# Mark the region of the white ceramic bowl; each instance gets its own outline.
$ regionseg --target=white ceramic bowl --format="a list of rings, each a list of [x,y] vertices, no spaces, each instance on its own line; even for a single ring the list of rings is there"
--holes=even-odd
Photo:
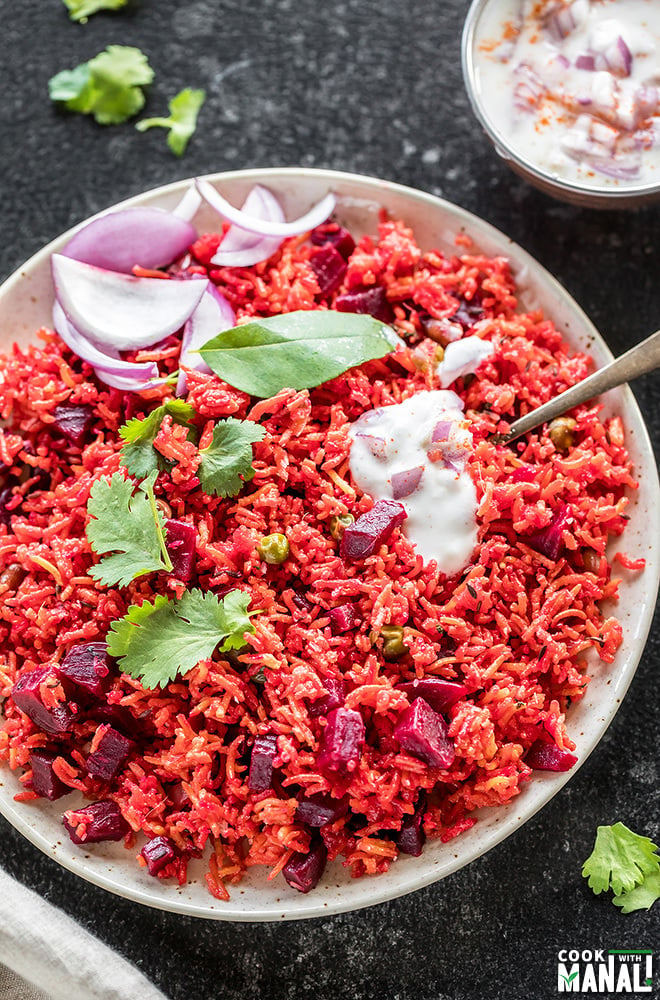
[[[631,208],[660,199],[660,182],[627,182],[617,186],[595,179],[591,182],[580,183],[544,169],[531,157],[526,155],[524,149],[511,141],[511,136],[502,130],[489,114],[488,108],[489,104],[481,84],[477,52],[481,36],[480,21],[491,13],[501,13],[501,0],[473,0],[465,22],[462,39],[462,63],[465,86],[474,113],[499,156],[520,176],[539,189],[558,199],[586,207],[606,209]],[[507,14],[502,14],[502,24],[506,20]]]
[[[483,854],[517,829],[553,797],[577,769],[563,774],[536,773],[517,799],[506,806],[480,811],[475,827],[448,843],[428,842],[420,858],[401,857],[384,876],[353,880],[339,862],[329,865],[319,886],[307,896],[290,888],[281,876],[268,883],[264,868],[252,869],[239,886],[230,887],[231,901],[218,902],[208,894],[204,879],[205,863],[196,861],[190,868],[191,881],[182,887],[152,878],[136,865],[133,852],[113,843],[80,848],[72,845],[61,824],[62,801],[17,803],[12,798],[19,788],[16,774],[0,768],[0,812],[25,837],[61,865],[93,883],[129,899],[163,909],[208,918],[241,921],[259,921],[315,917],[364,907],[411,892],[446,876]],[[560,285],[534,259],[494,228],[455,206],[424,193],[376,179],[320,170],[274,169],[218,174],[209,178],[231,202],[240,203],[254,182],[269,186],[283,202],[288,218],[298,216],[330,189],[340,196],[339,218],[355,232],[374,232],[380,205],[412,227],[423,248],[437,246],[454,252],[454,236],[465,231],[485,253],[510,258],[526,307],[543,307],[573,346],[590,352],[599,366],[612,357],[593,325]],[[660,492],[653,453],[638,407],[628,387],[610,392],[605,410],[623,415],[627,442],[641,485],[629,508],[630,520],[623,543],[628,554],[647,558],[647,569],[624,584],[616,613],[624,628],[624,641],[613,666],[595,665],[586,697],[569,712],[569,727],[581,764],[599,741],[613,717],[637,667],[651,623],[659,574],[658,551],[647,525],[658,522]],[[53,295],[48,258],[71,237],[68,232],[36,254],[0,288],[0,348],[6,349],[13,340],[28,343],[38,326],[49,323]],[[174,207],[189,181],[165,186],[123,203]]]

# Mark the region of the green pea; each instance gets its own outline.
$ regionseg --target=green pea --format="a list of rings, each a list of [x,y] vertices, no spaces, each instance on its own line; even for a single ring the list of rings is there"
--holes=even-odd
[[[290,549],[289,543],[285,535],[280,533],[274,533],[264,537],[258,547],[258,552],[262,560],[271,565],[277,565],[282,563],[287,559]]]
[[[330,521],[330,532],[333,538],[337,540],[340,540],[346,528],[352,524],[355,520],[354,516],[349,513],[342,515],[333,515]]]
[[[383,647],[382,652],[385,659],[389,661],[395,660],[407,653],[407,648],[403,642],[404,630],[402,626],[390,625],[381,627],[380,636],[383,640]]]

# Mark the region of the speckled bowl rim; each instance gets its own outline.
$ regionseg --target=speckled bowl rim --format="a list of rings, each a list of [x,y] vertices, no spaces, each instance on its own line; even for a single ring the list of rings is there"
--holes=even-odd
[[[630,389],[624,387],[607,394],[604,411],[622,414],[640,488],[630,505],[625,550],[633,556],[645,555],[648,566],[643,574],[627,574],[617,612],[624,627],[624,642],[612,666],[594,665],[586,697],[569,712],[568,728],[578,747],[579,763],[565,774],[537,773],[509,805],[479,811],[475,827],[448,843],[429,842],[420,858],[401,857],[384,875],[353,880],[338,862],[329,865],[319,887],[305,896],[288,887],[281,876],[269,884],[264,868],[253,868],[239,885],[230,887],[230,902],[216,901],[206,890],[203,860],[192,863],[189,885],[181,887],[149,877],[133,860],[136,852],[111,843],[83,849],[71,844],[61,825],[62,801],[16,803],[12,798],[21,786],[5,764],[0,770],[0,813],[31,842],[60,865],[96,885],[141,904],[192,916],[233,921],[274,921],[325,916],[377,904],[425,887],[471,862],[520,828],[561,789],[596,746],[615,714],[639,663],[651,623],[659,581],[658,552],[654,534],[647,531],[660,514],[660,489],[652,448],[639,410]],[[331,189],[341,196],[340,218],[355,227],[372,230],[381,205],[416,229],[425,248],[435,245],[454,251],[456,234],[468,234],[483,253],[509,257],[527,308],[543,307],[573,345],[590,351],[599,366],[612,356],[588,318],[558,282],[527,253],[492,226],[460,208],[423,192],[375,178],[318,169],[275,168],[228,172],[207,177],[238,204],[254,182],[268,185],[283,200],[288,217],[294,217]],[[6,340],[28,341],[40,325],[49,323],[52,294],[48,259],[70,236],[72,229],[42,249],[0,287],[0,329],[6,331]],[[148,203],[173,208],[190,181],[182,180],[121,202],[121,207]]]
[[[581,184],[543,169],[511,144],[507,135],[492,120],[482,102],[477,70],[474,57],[475,41],[480,17],[490,4],[501,0],[473,0],[464,23],[461,46],[461,54],[463,77],[469,100],[475,115],[499,156],[517,173],[530,183],[552,196],[581,206],[605,209],[620,209],[637,207],[660,199],[660,182],[652,184],[646,183],[627,184],[618,188],[603,184]]]

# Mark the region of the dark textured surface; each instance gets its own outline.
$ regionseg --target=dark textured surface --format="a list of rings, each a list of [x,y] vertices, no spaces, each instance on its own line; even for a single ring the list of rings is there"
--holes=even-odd
[[[0,34],[4,52],[0,66],[0,196],[3,238],[0,250],[0,277],[4,277],[44,243],[89,214],[144,189],[196,173],[255,166],[298,165],[328,167],[378,175],[439,194],[486,218],[522,244],[555,274],[597,323],[616,354],[655,328],[660,318],[660,206],[627,213],[598,213],[560,205],[517,180],[495,156],[470,114],[460,75],[459,42],[467,4],[458,0],[419,0],[411,7],[396,0],[257,0],[249,5],[240,0],[140,0],[128,12],[93,17],[85,27],[70,23],[59,0],[0,2]],[[148,910],[104,893],[55,866],[2,822],[2,863],[14,875],[43,894],[138,964],[173,1000],[258,997],[281,998],[431,1000],[485,998],[525,1000],[555,996],[557,948],[654,948],[659,938],[660,908],[623,917],[606,899],[593,897],[579,875],[598,824],[620,820],[656,839],[660,836],[658,673],[660,634],[657,621],[639,669],[617,718],[591,758],[542,813],[488,855],[444,881],[414,895],[351,915],[288,925],[236,925],[208,923]],[[157,75],[146,106],[149,114],[164,114],[167,99],[183,86],[205,86],[208,96],[198,131],[182,161],[172,156],[159,129],[140,136],[130,124],[104,129],[85,118],[58,113],[48,104],[47,78],[94,55],[109,43],[138,45],[147,53]],[[658,375],[642,380],[634,387],[657,450],[660,440]]]

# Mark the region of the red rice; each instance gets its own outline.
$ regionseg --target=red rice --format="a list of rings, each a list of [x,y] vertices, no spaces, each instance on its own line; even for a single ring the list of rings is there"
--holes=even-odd
[[[142,577],[123,590],[102,588],[87,575],[93,559],[85,536],[86,504],[92,483],[119,468],[119,427],[129,416],[144,415],[172,390],[164,387],[134,396],[105,387],[49,330],[39,330],[39,344],[8,354],[0,388],[0,460],[45,469],[52,487],[38,493],[21,486],[22,506],[9,527],[0,527],[0,632],[3,649],[0,682],[6,718],[0,737],[0,757],[20,772],[29,799],[31,751],[44,745],[58,750],[55,770],[61,781],[92,799],[103,797],[117,801],[134,834],[171,837],[179,856],[158,874],[185,882],[187,859],[211,845],[208,887],[219,900],[252,864],[279,872],[294,851],[307,851],[311,833],[294,815],[298,790],[350,796],[351,811],[322,830],[330,858],[342,857],[354,876],[386,871],[398,853],[390,835],[412,811],[421,789],[429,792],[423,823],[426,834],[446,841],[474,825],[473,810],[510,801],[531,776],[524,753],[542,733],[563,749],[575,747],[565,728],[565,713],[587,686],[585,655],[592,648],[610,664],[623,637],[616,619],[601,614],[600,602],[617,597],[618,584],[604,556],[607,540],[625,529],[626,491],[635,487],[618,417],[601,423],[598,405],[577,409],[576,444],[567,454],[557,451],[545,433],[533,433],[515,447],[497,448],[485,439],[500,423],[552,397],[588,373],[589,358],[570,352],[550,320],[538,313],[518,313],[509,263],[466,251],[459,257],[419,251],[411,232],[399,223],[383,222],[378,243],[363,238],[350,261],[343,288],[382,284],[409,345],[404,352],[363,366],[313,391],[284,390],[272,399],[255,402],[212,375],[190,372],[189,392],[204,447],[216,419],[231,415],[260,421],[268,434],[255,448],[255,479],[234,499],[207,498],[195,477],[200,458],[185,429],[166,420],[154,444],[162,455],[177,462],[156,488],[177,517],[197,525],[197,585],[222,593],[237,586],[251,594],[256,631],[236,663],[214,656],[162,691],[148,691],[128,676],[117,675],[107,701],[125,707],[146,731],[143,743],[111,785],[88,777],[84,765],[97,724],[78,722],[72,737],[54,738],[43,733],[11,703],[12,686],[21,672],[59,661],[74,643],[104,639],[110,624],[133,603],[176,587],[167,577]],[[361,565],[344,564],[328,528],[331,516],[366,511],[372,503],[350,483],[348,425],[367,408],[400,401],[418,390],[437,387],[432,360],[436,345],[423,334],[425,318],[451,318],[460,302],[479,302],[484,314],[472,332],[493,341],[496,350],[473,377],[457,381],[477,442],[470,468],[478,491],[480,543],[468,568],[451,580],[423,561],[400,531]],[[306,241],[294,239],[268,262],[248,269],[209,269],[240,317],[333,305],[320,299]],[[391,732],[408,699],[392,686],[399,680],[428,675],[463,681],[471,692],[447,712],[457,757],[449,769],[437,771],[400,749]],[[315,767],[323,719],[309,717],[308,707],[332,676],[348,681],[347,705],[362,713],[369,737],[356,773],[331,780]],[[54,453],[48,432],[55,406],[87,402],[95,409],[93,433],[87,446]],[[277,733],[282,788],[257,794],[248,789],[245,756],[255,734]],[[564,554],[553,562],[524,542],[567,503],[573,521],[563,532]],[[385,624],[403,625],[410,654],[395,662],[384,661],[376,635]],[[280,568],[260,562],[256,545],[272,531],[287,535],[291,555]],[[358,629],[333,637],[327,611],[350,600],[359,612]],[[206,236],[193,246],[190,268],[205,269],[218,239]],[[164,373],[177,367],[170,343],[138,355],[157,359]],[[511,473],[524,463],[536,469],[532,482],[512,482]],[[582,555],[588,548],[601,558],[598,573],[588,572]],[[174,806],[171,793],[177,787],[188,796],[190,807]],[[618,554],[621,566],[638,571],[644,563]],[[5,571],[18,563],[25,570],[17,584]],[[301,593],[310,601],[310,611],[294,599]],[[263,686],[250,680],[262,671]]]

